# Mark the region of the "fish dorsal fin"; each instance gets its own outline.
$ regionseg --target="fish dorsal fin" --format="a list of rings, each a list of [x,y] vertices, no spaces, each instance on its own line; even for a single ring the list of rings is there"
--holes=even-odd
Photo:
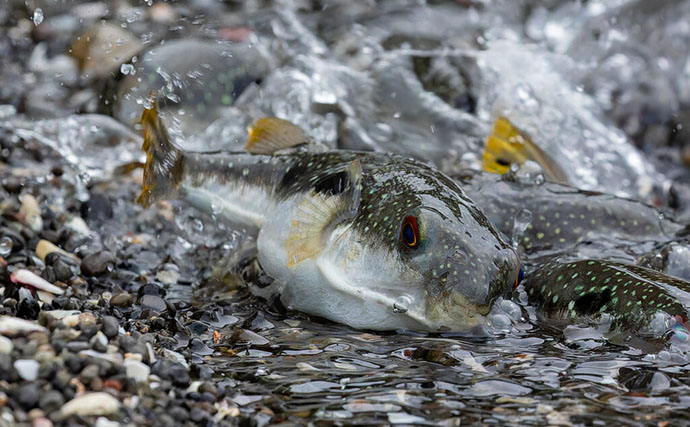
[[[494,173],[503,174],[510,170],[511,164],[515,163],[521,165],[527,160],[535,161],[541,166],[546,177],[553,181],[567,183],[567,176],[559,166],[538,146],[528,136],[522,132],[505,117],[498,117],[491,133],[487,139],[482,159],[482,168],[486,171]]]
[[[272,154],[280,150],[294,147],[308,142],[308,138],[303,130],[292,122],[274,117],[267,117],[256,120],[248,129],[248,139],[245,148],[246,151],[253,154]]]
[[[293,267],[304,260],[316,257],[324,247],[324,231],[335,224],[354,217],[358,210],[360,201],[362,185],[362,170],[360,162],[357,158],[348,164],[344,171],[348,181],[343,187],[343,191],[336,194],[329,192],[312,189],[304,196],[297,206],[295,216],[290,225],[290,229],[286,244],[286,249],[288,258],[287,263],[288,267]]]

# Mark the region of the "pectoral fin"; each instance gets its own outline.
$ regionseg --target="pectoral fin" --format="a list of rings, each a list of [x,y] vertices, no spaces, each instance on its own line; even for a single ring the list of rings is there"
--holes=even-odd
[[[355,216],[359,207],[361,191],[362,171],[359,160],[353,160],[345,169],[345,174],[347,181],[342,192],[335,194],[328,192],[322,192],[315,189],[310,190],[299,203],[297,207],[295,217],[292,222],[286,245],[288,258],[287,265],[291,268],[304,260],[316,257],[323,248],[325,231],[331,228],[336,224]]]

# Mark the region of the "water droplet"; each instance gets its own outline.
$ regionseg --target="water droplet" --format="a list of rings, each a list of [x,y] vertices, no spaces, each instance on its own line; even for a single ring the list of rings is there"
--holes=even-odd
[[[34,11],[33,17],[33,21],[35,25],[36,26],[40,25],[43,21],[44,20],[44,16],[43,12],[41,8],[36,8]]]
[[[512,238],[512,246],[517,250],[519,242],[521,242],[525,232],[532,220],[532,212],[526,208],[522,208],[516,215],[514,219],[513,225]]]
[[[412,301],[411,300],[409,296],[404,295],[399,297],[395,300],[395,301],[393,305],[393,311],[396,313],[406,313],[409,309],[409,307]]]
[[[120,68],[120,72],[124,75],[129,75],[129,74],[133,75],[137,72],[136,71],[133,65],[125,63],[126,64],[122,64]]]
[[[6,236],[3,236],[0,240],[0,256],[5,257],[7,257],[12,252],[13,244],[12,239]]]

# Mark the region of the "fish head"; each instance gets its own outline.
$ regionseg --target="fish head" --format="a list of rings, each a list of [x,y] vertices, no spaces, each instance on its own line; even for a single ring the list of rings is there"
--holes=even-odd
[[[413,276],[418,278],[416,285],[421,292],[416,293],[422,298],[420,310],[427,324],[438,325],[438,329],[459,331],[469,329],[481,322],[496,298],[509,292],[513,287],[519,275],[520,265],[516,252],[504,241],[481,211],[467,199],[462,197],[451,198],[455,203],[449,204],[448,198],[439,198],[427,195],[420,198],[418,206],[408,211],[401,222],[399,249],[400,257],[407,268],[416,272]]]

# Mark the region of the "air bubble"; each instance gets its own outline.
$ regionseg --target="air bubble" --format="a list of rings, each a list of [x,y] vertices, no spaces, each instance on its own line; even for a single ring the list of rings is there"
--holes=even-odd
[[[32,17],[33,22],[36,26],[40,25],[43,21],[44,20],[44,16],[43,12],[41,8],[37,8],[34,10],[33,19]]]

